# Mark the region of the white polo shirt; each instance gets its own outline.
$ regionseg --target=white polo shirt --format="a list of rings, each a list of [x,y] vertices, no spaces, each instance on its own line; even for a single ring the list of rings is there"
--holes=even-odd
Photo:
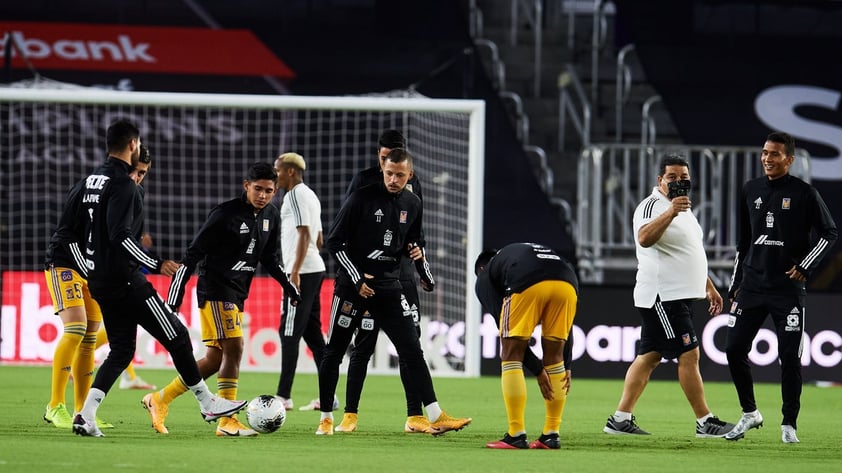
[[[681,212],[672,221],[660,239],[647,249],[640,246],[637,236],[641,227],[650,222],[670,208],[670,201],[655,187],[651,195],[642,201],[634,212],[633,225],[638,266],[634,291],[635,307],[652,308],[659,294],[662,301],[705,298],[708,267],[703,242],[703,233],[698,221],[692,211]]]
[[[284,269],[289,273],[294,265],[299,236],[298,226],[307,226],[310,236],[310,241],[304,261],[301,266],[300,274],[322,272],[326,270],[325,263],[320,255],[316,245],[318,234],[322,230],[321,215],[321,204],[315,193],[305,183],[299,183],[285,194],[281,208],[281,244]]]

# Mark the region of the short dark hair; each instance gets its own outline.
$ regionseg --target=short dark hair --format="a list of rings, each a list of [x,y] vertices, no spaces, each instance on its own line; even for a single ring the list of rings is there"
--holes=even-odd
[[[140,149],[139,158],[138,160],[140,163],[149,164],[151,163],[151,156],[149,148],[145,145],[141,145]]]
[[[499,250],[495,249],[484,249],[477,258],[475,262],[475,274],[479,274],[482,270],[483,271],[492,258],[497,254]]]
[[[795,152],[795,141],[793,137],[785,132],[778,132],[773,132],[768,135],[766,141],[783,144],[785,149],[786,156],[793,156]]]
[[[664,155],[659,165],[659,176],[663,176],[665,174],[667,166],[674,166],[676,165],[686,167],[690,169],[689,163],[686,159],[679,155],[675,154]]]
[[[394,163],[408,162],[409,168],[412,169],[413,165],[413,160],[412,156],[406,149],[402,148],[394,148],[385,156],[384,161],[390,161]]]
[[[390,149],[401,148],[406,148],[406,139],[400,131],[393,129],[388,129],[381,134],[378,140],[378,148],[386,148]]]
[[[126,119],[118,119],[108,127],[106,137],[107,151],[110,153],[123,151],[129,144],[132,139],[137,139],[140,135],[139,130],[136,124]]]
[[[248,169],[245,180],[251,182],[259,180],[269,180],[274,181],[278,178],[276,172],[272,164],[265,162],[255,162]]]

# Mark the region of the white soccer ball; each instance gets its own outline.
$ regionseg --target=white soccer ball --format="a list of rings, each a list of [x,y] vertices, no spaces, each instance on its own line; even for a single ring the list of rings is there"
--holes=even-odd
[[[276,397],[271,395],[260,395],[250,401],[246,408],[246,414],[247,420],[252,429],[260,433],[271,433],[276,431],[284,424],[286,416],[286,411],[282,401]]]

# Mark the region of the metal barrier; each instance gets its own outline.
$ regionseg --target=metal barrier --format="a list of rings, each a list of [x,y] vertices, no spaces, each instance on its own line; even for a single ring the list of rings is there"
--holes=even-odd
[[[621,49],[617,56],[616,72],[615,91],[615,142],[622,142],[623,114],[624,108],[629,98],[631,90],[632,78],[631,68],[626,63],[626,56],[636,49],[633,44],[628,44]]]
[[[476,39],[474,43],[477,50],[487,50],[489,55],[492,78],[494,85],[498,91],[502,91],[506,90],[506,86],[505,65],[501,59],[499,54],[499,50],[497,46],[493,41],[486,39]]]
[[[581,281],[600,284],[605,281],[605,272],[613,270],[634,270],[637,264],[635,256],[635,238],[632,227],[632,219],[636,206],[650,193],[657,182],[657,165],[664,154],[673,153],[688,159],[693,183],[692,195],[693,209],[705,233],[704,237],[712,279],[718,284],[723,284],[730,277],[737,239],[737,202],[744,182],[762,174],[759,147],[677,145],[645,146],[630,144],[596,144],[584,148],[580,155],[578,166],[576,237],[577,254]],[[804,149],[797,149],[795,161],[790,170],[792,174],[810,182],[810,156]]]
[[[560,74],[558,82],[559,94],[559,113],[558,150],[563,152],[566,138],[566,121],[568,117],[577,132],[583,147],[589,146],[591,137],[591,122],[592,118],[591,105],[585,94],[584,89],[572,64],[566,64],[565,71]],[[577,109],[576,100],[580,104]]]

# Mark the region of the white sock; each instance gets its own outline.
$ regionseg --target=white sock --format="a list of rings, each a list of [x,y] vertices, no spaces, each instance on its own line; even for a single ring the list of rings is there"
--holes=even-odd
[[[704,416],[700,418],[697,418],[697,421],[698,425],[703,426],[707,419],[708,419],[714,416],[709,412]]]
[[[211,411],[210,404],[214,397],[204,380],[200,380],[200,382],[193,386],[188,387],[192,392],[201,406],[202,410],[207,412]]]
[[[333,420],[333,413],[331,412],[321,412],[321,415],[320,420],[328,419]]]
[[[632,413],[630,412],[625,412],[617,410],[613,416],[614,420],[620,422],[627,421],[631,419]]]
[[[102,390],[95,388],[91,388],[84,403],[81,413],[84,419],[89,422],[95,422],[97,409],[105,398],[105,394]]]
[[[425,406],[428,418],[430,422],[434,422],[442,415],[442,410],[437,402],[434,402],[426,406]]]

